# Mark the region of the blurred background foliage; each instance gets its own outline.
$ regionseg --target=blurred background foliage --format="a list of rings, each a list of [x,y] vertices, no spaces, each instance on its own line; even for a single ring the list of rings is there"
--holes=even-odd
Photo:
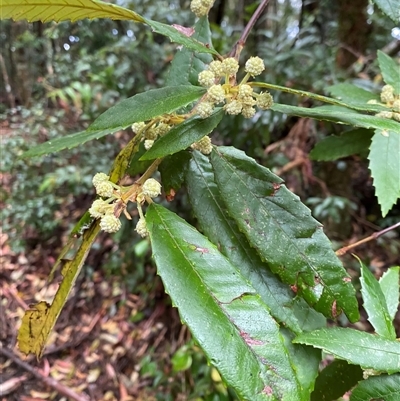
[[[178,48],[166,38],[156,35],[144,26],[124,21],[84,20],[74,23],[34,23],[1,21],[1,79],[0,86],[2,127],[1,194],[3,229],[14,252],[28,254],[33,250],[57,255],[67,233],[94,199],[91,178],[98,171],[109,171],[113,158],[129,139],[131,132],[122,132],[76,149],[29,160],[19,160],[17,156],[32,146],[57,137],[85,129],[99,114],[122,99],[164,85],[171,61]],[[324,94],[329,85],[345,81],[378,93],[382,83],[376,60],[377,48],[399,59],[400,29],[367,0],[346,1],[310,0],[271,0],[248,40],[240,60],[256,54],[265,60],[266,70],[258,80]],[[287,184],[311,209],[337,247],[395,223],[400,219],[400,204],[382,220],[364,155],[357,155],[331,162],[311,162],[308,155],[315,143],[328,135],[342,133],[347,128],[336,124],[291,117],[268,111],[257,113],[252,120],[244,120],[240,116],[225,118],[214,134],[214,144],[235,145],[284,178]],[[234,396],[221,382],[218,373],[206,364],[204,356],[188,336],[178,339],[176,332],[174,345],[164,344],[170,359],[159,360],[150,352],[138,362],[141,376],[150,380],[148,397],[163,400],[234,400]],[[84,272],[89,275],[100,269],[106,277],[120,275],[127,290],[146,299],[147,308],[154,308],[156,303],[169,303],[168,297],[159,295],[160,282],[156,279],[149,244],[133,235],[133,224],[125,221],[123,229],[109,242],[102,235]],[[210,14],[214,46],[221,54],[228,54],[259,3],[247,0],[217,0]],[[121,0],[116,2],[154,20],[189,26],[196,20],[189,10],[189,1]],[[400,261],[399,233],[390,233],[374,244],[357,249],[363,260],[379,269]],[[190,207],[183,189],[170,206],[191,221]],[[313,106],[313,101],[282,93],[273,93],[275,102]],[[350,258],[345,260],[347,268],[358,270]],[[146,318],[145,312],[135,315],[135,322]]]

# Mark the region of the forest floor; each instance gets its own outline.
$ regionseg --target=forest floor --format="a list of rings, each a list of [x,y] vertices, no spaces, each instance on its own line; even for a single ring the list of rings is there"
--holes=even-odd
[[[38,249],[26,255],[13,253],[7,242],[7,235],[3,233],[1,237],[1,263],[0,286],[2,294],[0,320],[0,378],[0,401],[74,400],[79,401],[103,401],[155,400],[152,386],[154,379],[151,362],[146,355],[150,355],[153,361],[165,361],[158,365],[163,377],[172,377],[170,361],[173,353],[189,339],[189,332],[181,324],[176,310],[169,306],[159,279],[154,291],[146,298],[128,292],[123,277],[106,277],[101,269],[89,276],[82,273],[54,329],[40,362],[35,357],[22,355],[16,344],[17,333],[23,314],[30,304],[43,300],[51,300],[58,287],[58,282],[48,285],[47,276],[57,255],[45,250]]]

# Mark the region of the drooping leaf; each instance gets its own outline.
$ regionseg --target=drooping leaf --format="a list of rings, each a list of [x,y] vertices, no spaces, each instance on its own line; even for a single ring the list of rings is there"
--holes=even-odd
[[[364,369],[373,369],[377,371],[391,373],[400,372],[400,342],[386,339],[376,335],[348,328],[332,327],[301,334],[293,341],[296,343],[306,344],[323,350],[349,362],[349,363],[359,365]]]
[[[311,305],[326,316],[334,318],[343,310],[352,322],[359,318],[358,306],[351,280],[333,251],[329,241],[323,232],[321,224],[312,218],[310,211],[298,198],[285,187],[281,179],[237,149],[226,147],[219,147],[211,156],[216,182],[223,197],[226,201],[227,209],[238,225],[240,230],[244,232],[250,244],[255,248],[262,259],[267,261],[272,271],[277,274]]]
[[[400,374],[395,374],[393,375],[379,375],[381,376],[370,377],[366,380],[361,381],[358,385],[352,392],[350,397],[350,401],[382,400],[387,401],[396,401],[400,400]]]
[[[173,198],[175,193],[182,185],[186,171],[187,165],[191,157],[189,152],[185,151],[181,151],[165,158],[163,160],[159,167],[159,171],[161,175],[161,180],[163,189],[168,196]]]
[[[314,390],[311,395],[311,401],[334,401],[345,394],[348,391],[357,384],[357,382],[363,378],[363,370],[357,365],[348,364],[345,360],[335,360],[321,371],[316,380]]]
[[[45,22],[54,21],[58,22],[68,20],[75,21],[87,18],[91,19],[98,18],[109,18],[115,20],[132,20],[138,22],[145,22],[144,18],[131,10],[112,4],[97,0],[17,0],[2,0],[0,7],[0,13],[1,19],[12,19],[16,21],[25,19],[30,22],[39,21]]]
[[[170,38],[172,42],[181,44],[187,48],[201,53],[210,53],[216,55],[219,53],[212,47],[211,43],[204,44],[197,40],[187,36],[172,26],[155,21],[149,19],[145,19],[145,23],[149,25],[153,30],[155,32]]]
[[[371,142],[373,131],[360,128],[344,132],[344,133],[339,136],[330,136],[317,143],[310,153],[311,160],[326,161],[334,160],[352,155],[361,153],[369,149]]]
[[[400,281],[399,283],[400,275],[400,266],[390,268],[384,273],[379,281],[380,287],[385,297],[388,310],[391,320],[393,320],[398,310],[400,293]]]
[[[69,241],[60,252],[60,255],[50,273],[49,278],[51,279],[58,265],[62,263],[62,258],[69,252],[78,236],[82,236],[82,241],[73,259],[65,262],[61,272],[63,277],[53,301],[50,305],[43,301],[35,305],[25,313],[18,335],[18,344],[22,352],[27,353],[35,353],[38,359],[42,354],[49,336],[61,312],[64,305],[91,248],[100,230],[98,221],[92,222],[87,213],[86,213],[75,226],[70,235]],[[124,175],[129,161],[137,148],[140,138],[136,136],[120,152],[115,159],[109,175],[112,182],[117,183]]]
[[[178,216],[159,205],[153,204],[147,209],[146,220],[149,230],[155,260],[166,291],[171,297],[174,305],[178,308],[182,321],[187,324],[198,344],[203,348],[211,363],[216,366],[227,383],[232,386],[243,400],[259,401],[284,399],[290,401],[300,400],[306,401],[295,373],[295,367],[287,353],[284,340],[279,331],[279,326],[271,317],[266,306],[257,294],[255,290],[240,273],[218,250],[213,244]]]
[[[385,132],[377,130],[372,138],[369,155],[368,158],[370,162],[369,166],[373,180],[373,184],[376,190],[376,195],[380,204],[383,217],[384,217],[400,197],[400,137],[399,133],[390,131]]]
[[[120,102],[103,113],[88,127],[87,131],[95,131],[108,129],[115,130],[124,129],[136,122],[146,121],[163,114],[170,113],[182,107],[187,105],[201,97],[205,92],[204,88],[197,87],[190,85],[185,86],[167,87],[151,90],[136,95]]]
[[[390,130],[400,135],[400,123],[393,120],[387,119],[380,117],[363,114],[361,114],[346,108],[337,106],[324,106],[312,108],[306,108],[280,104],[274,104],[270,109],[289,115],[297,115],[295,116],[314,118],[320,120],[326,120],[368,129],[379,129],[388,131]]]
[[[166,134],[157,140],[154,144],[141,158],[141,160],[149,160],[162,157],[173,154],[185,149],[192,144],[212,132],[220,122],[224,114],[222,109],[218,109],[209,117],[205,119],[195,116],[174,127]]]
[[[327,91],[333,96],[347,104],[357,105],[360,107],[366,107],[368,101],[373,100],[380,101],[379,95],[373,93],[359,87],[355,85],[347,83],[340,83],[327,88]],[[377,111],[386,109],[382,106],[378,106]],[[375,105],[368,104],[368,108]]]
[[[170,87],[151,90],[136,95],[130,98],[124,100],[112,107],[102,114],[91,124],[87,130],[55,139],[36,146],[23,153],[21,158],[33,157],[60,151],[64,149],[71,149],[94,139],[99,139],[104,136],[126,128],[136,122],[144,121],[165,113],[170,113],[196,100],[204,93],[204,89],[192,86],[182,86],[178,87]]]
[[[176,53],[172,61],[171,66],[167,80],[167,86],[190,85],[188,84],[198,85],[198,73],[204,70],[208,64],[212,61],[212,55],[205,53],[198,53],[184,47]],[[208,16],[200,17],[194,26],[195,31],[192,38],[197,40],[203,43],[207,43],[211,44],[211,33],[209,25]]]
[[[241,273],[252,285],[257,291],[263,301],[269,308],[272,315],[286,327],[297,333],[303,330],[309,331],[324,326],[326,322],[322,315],[315,311],[300,297],[296,297],[292,290],[278,279],[270,270],[269,265],[261,261],[254,248],[249,245],[245,236],[239,230],[235,222],[228,213],[226,205],[214,179],[213,168],[208,158],[199,152],[195,151],[187,169],[186,180],[190,203],[203,231],[214,244],[218,244],[219,250],[239,269]]]
[[[50,305],[42,301],[32,306],[30,310],[27,310],[22,320],[18,335],[18,344],[21,351],[26,354],[33,353],[40,359],[48,338],[67,300],[69,294],[72,289],[90,249],[100,229],[97,221],[83,234],[83,241],[73,260],[65,262],[62,271],[63,278],[58,289],[53,301]]]
[[[400,20],[400,6],[398,1],[396,0],[373,0],[374,3],[387,15],[395,22],[398,23]]]
[[[381,72],[384,80],[386,84],[393,86],[394,90],[396,94],[400,94],[400,65],[393,60],[390,56],[379,50],[377,53],[378,57],[378,61]],[[400,22],[400,3],[396,1],[397,5],[399,22]]]
[[[388,311],[385,297],[378,282],[366,266],[360,260],[361,270],[361,275],[360,279],[361,285],[361,292],[362,294],[364,307],[368,315],[368,319],[373,326],[377,334],[393,341],[396,337],[395,329]]]

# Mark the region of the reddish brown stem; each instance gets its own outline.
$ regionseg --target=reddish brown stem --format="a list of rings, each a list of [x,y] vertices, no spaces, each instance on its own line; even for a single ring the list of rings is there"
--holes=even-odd
[[[241,52],[250,33],[256,22],[268,4],[270,0],[262,0],[260,4],[250,19],[248,23],[244,29],[242,34],[240,38],[236,43],[229,54],[229,57],[233,57],[238,60]]]
[[[347,246],[341,248],[336,251],[336,255],[341,256],[345,254],[350,250],[360,245],[376,239],[380,236],[390,231],[399,227],[400,227],[400,222],[399,222],[383,230],[376,232],[369,236],[365,238]]]

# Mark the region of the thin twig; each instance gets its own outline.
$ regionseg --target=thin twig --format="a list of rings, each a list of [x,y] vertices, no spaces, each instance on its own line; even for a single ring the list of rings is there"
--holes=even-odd
[[[229,54],[229,57],[233,57],[237,59],[238,59],[247,39],[250,33],[256,22],[268,4],[270,0],[262,0],[260,4],[250,19],[248,23],[244,29],[242,34],[240,38],[236,43]]]
[[[388,232],[399,227],[400,227],[400,222],[399,222],[383,230],[376,232],[369,236],[365,238],[347,246],[341,248],[336,251],[336,256],[341,256],[347,253],[349,250],[354,248],[360,245],[375,239]]]
[[[58,393],[63,395],[74,401],[90,401],[89,397],[85,395],[80,395],[75,392],[62,384],[56,380],[50,377],[46,377],[33,367],[23,361],[16,355],[10,350],[4,347],[0,347],[0,353],[24,369],[43,382],[57,391]]]
[[[12,92],[12,90],[11,85],[10,85],[6,67],[3,56],[0,53],[0,65],[3,77],[5,88],[8,98],[10,108],[15,108],[15,98]]]

